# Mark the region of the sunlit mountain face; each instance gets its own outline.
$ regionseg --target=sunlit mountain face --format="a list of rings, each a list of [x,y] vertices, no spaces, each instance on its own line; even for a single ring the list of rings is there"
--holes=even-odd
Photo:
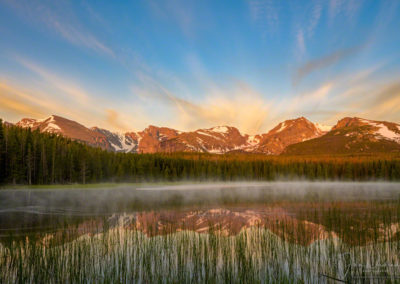
[[[218,126],[206,129],[200,129],[193,131],[181,131],[165,127],[149,126],[142,131],[119,133],[96,127],[88,128],[79,123],[56,115],[40,119],[25,118],[16,123],[16,126],[63,136],[96,147],[116,152],[133,153],[153,153],[192,152],[218,154],[235,153],[253,153],[270,155],[289,154],[308,154],[391,153],[400,151],[400,124],[384,121],[376,121],[355,117],[347,117],[340,120],[332,127],[314,123],[303,117],[283,121],[267,132],[254,135],[242,134],[237,128],[230,126]]]
[[[282,152],[287,145],[261,136],[285,121],[303,117],[320,125],[325,132],[324,125],[332,126],[345,117],[359,117],[374,121],[399,123],[399,47],[400,4],[396,1],[310,1],[304,3],[258,0],[218,3],[214,1],[165,1],[161,3],[134,1],[130,3],[79,3],[46,1],[36,2],[23,0],[0,2],[0,118],[14,124],[24,118],[42,120],[56,114],[89,127],[96,126],[91,132],[69,134],[81,136],[102,147],[123,151],[153,152],[160,147],[170,151],[200,149],[209,152],[246,151],[261,139],[262,143],[256,147],[258,152],[273,153]],[[245,138],[232,132],[235,142],[228,146],[208,138],[197,130],[211,130],[218,126],[236,127]],[[138,141],[149,125],[165,128],[164,137],[144,139],[141,146]],[[156,145],[161,140],[178,135],[175,130],[183,131],[175,141]],[[315,132],[306,134],[303,139],[318,136]],[[58,131],[50,126],[47,130]],[[102,138],[112,135],[107,141]]]

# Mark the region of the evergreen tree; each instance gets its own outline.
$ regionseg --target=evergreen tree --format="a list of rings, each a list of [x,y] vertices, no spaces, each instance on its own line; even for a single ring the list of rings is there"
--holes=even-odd
[[[0,184],[4,183],[5,181],[6,174],[5,163],[5,142],[4,135],[3,122],[1,118],[0,120]]]
[[[367,180],[374,179],[400,180],[400,157],[399,153],[369,156],[305,157],[273,156],[245,154],[231,154],[219,155],[192,153],[174,153],[134,154],[114,153],[91,147],[54,134],[42,133],[0,123],[0,183],[31,184],[74,183],[89,183],[113,180],[134,182],[160,180],[219,180],[223,181],[240,180],[276,180],[280,178],[290,178],[295,179],[302,178],[322,180]]]

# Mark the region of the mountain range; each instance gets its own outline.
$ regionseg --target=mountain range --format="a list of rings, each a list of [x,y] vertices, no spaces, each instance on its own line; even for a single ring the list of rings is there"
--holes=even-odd
[[[285,154],[326,154],[349,153],[394,152],[400,152],[400,125],[392,122],[370,120],[356,117],[347,117],[340,120],[332,127],[324,126],[314,123],[303,117],[284,121],[279,124],[268,132],[255,135],[242,134],[237,128],[230,126],[221,126],[185,132],[166,127],[148,126],[144,131],[119,133],[96,127],[89,128],[79,123],[56,115],[41,119],[24,118],[15,124],[25,128],[38,129],[42,132],[54,133],[97,147],[110,151],[132,153],[183,152],[197,152],[221,154],[235,152],[256,153],[272,155]]]

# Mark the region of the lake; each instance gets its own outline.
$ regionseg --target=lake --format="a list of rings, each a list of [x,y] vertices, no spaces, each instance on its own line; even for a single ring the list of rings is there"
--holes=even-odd
[[[0,190],[0,279],[2,283],[27,282],[53,283],[68,282],[93,282],[146,283],[159,282],[208,283],[212,282],[249,283],[304,282],[308,283],[327,282],[336,279],[347,281],[399,281],[400,249],[400,187],[398,183],[283,182],[264,183],[211,183],[157,185],[121,185],[109,187],[10,189]]]

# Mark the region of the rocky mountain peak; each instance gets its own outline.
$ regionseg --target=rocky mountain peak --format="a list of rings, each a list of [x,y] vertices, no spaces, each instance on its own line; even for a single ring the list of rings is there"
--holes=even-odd
[[[269,154],[280,154],[291,145],[305,143],[311,140],[333,137],[341,137],[345,140],[354,139],[358,141],[389,141],[398,145],[400,141],[400,125],[392,122],[369,120],[357,117],[346,117],[342,119],[333,127],[326,126],[314,123],[303,117],[283,121],[266,133],[254,135],[241,134],[237,128],[230,126],[224,125],[201,129],[190,132],[184,132],[169,128],[150,125],[142,131],[136,132],[117,133],[97,127],[88,128],[74,121],[56,115],[52,115],[44,119],[25,118],[18,122],[17,126],[38,129],[43,132],[55,133],[97,147],[117,152],[147,153],[162,152],[203,152],[220,154],[235,151]]]
[[[356,117],[346,117],[341,119],[340,119],[335,126],[333,126],[332,130],[333,130],[345,127],[357,126],[366,125],[366,123],[361,120],[363,119]]]

